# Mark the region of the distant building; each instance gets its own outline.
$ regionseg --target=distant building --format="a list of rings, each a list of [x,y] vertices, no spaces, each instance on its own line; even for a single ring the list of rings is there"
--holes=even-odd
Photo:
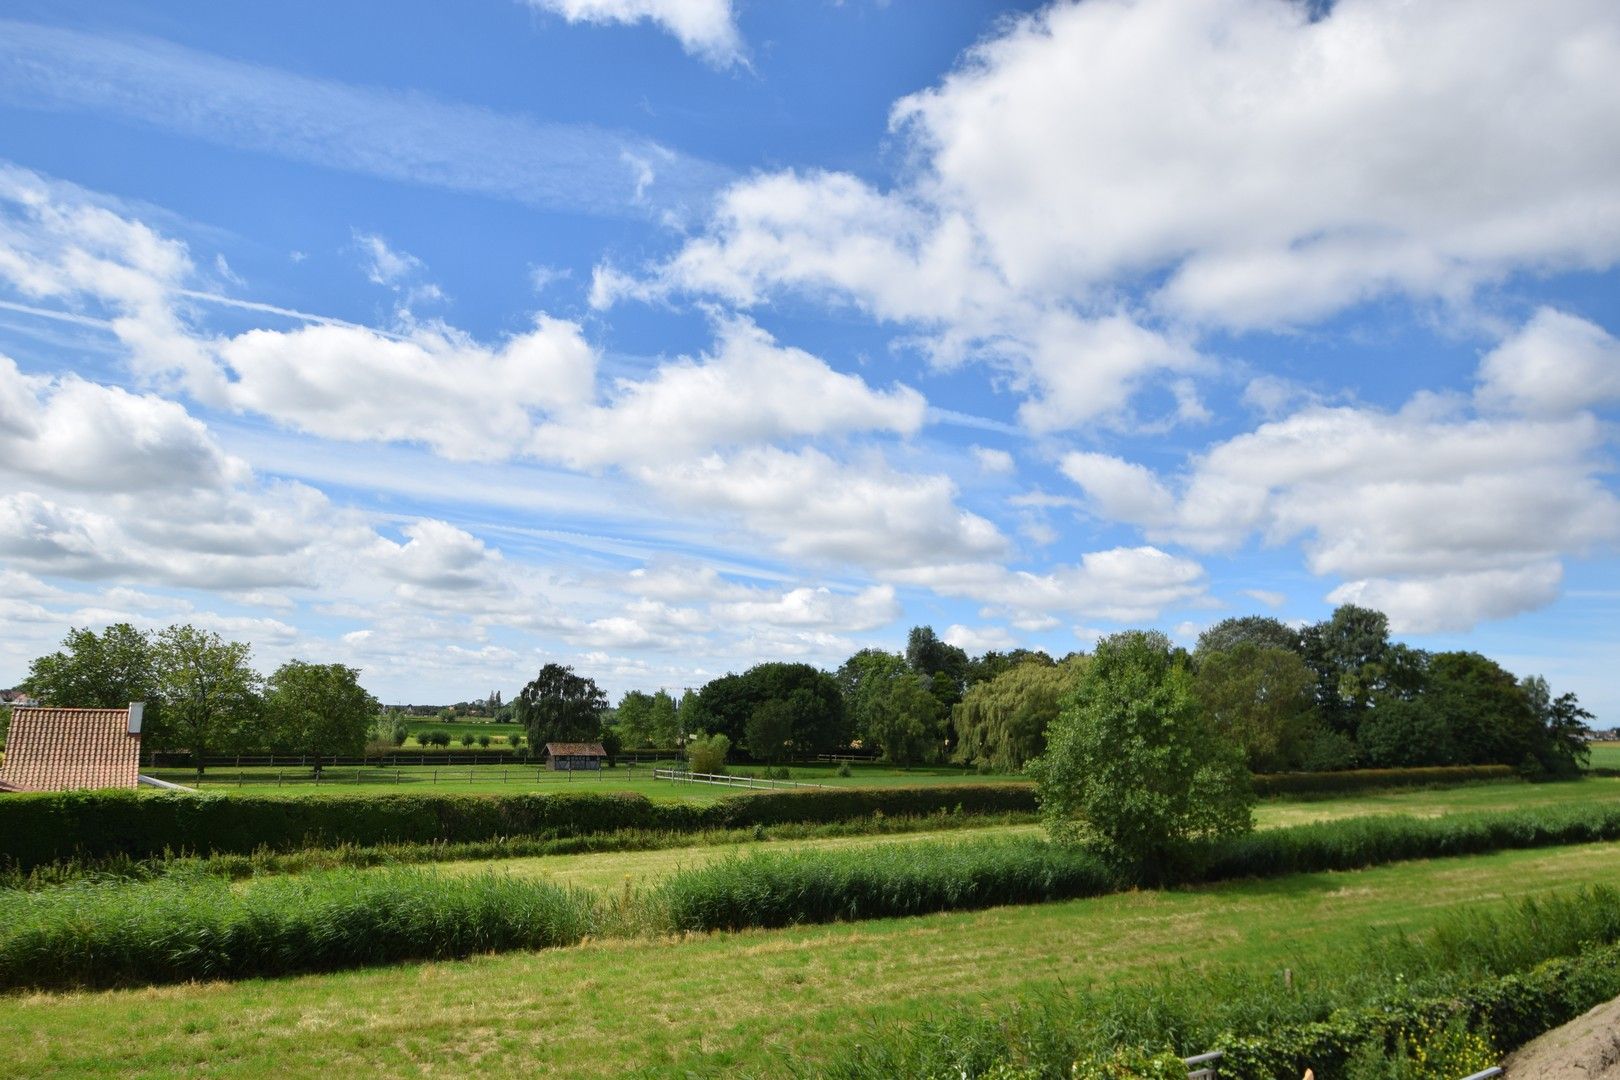
[[[124,709],[84,709],[29,706],[13,708],[4,760],[0,767],[0,791],[52,791],[107,788],[135,788],[139,782],[139,760],[143,703],[133,703]]]
[[[0,705],[15,707],[28,707],[35,706],[40,703],[23,690],[19,688],[0,690]]]
[[[602,743],[546,743],[545,752],[551,763],[550,767],[555,771],[600,770],[607,755]]]

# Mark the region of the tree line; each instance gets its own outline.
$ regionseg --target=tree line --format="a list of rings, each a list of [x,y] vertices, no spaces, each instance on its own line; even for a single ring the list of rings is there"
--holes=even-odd
[[[1568,775],[1584,761],[1592,716],[1572,693],[1556,695],[1540,675],[1520,679],[1477,651],[1425,651],[1391,639],[1386,615],[1375,610],[1346,604],[1320,622],[1300,628],[1258,614],[1225,619],[1204,631],[1191,652],[1163,640],[1167,659],[1186,681],[1189,699],[1215,732],[1237,747],[1246,766],[1256,772],[1440,765],[1507,764],[1532,775]],[[591,712],[578,714],[570,735],[583,735],[593,724],[628,747],[673,745],[684,736],[717,736],[761,762],[814,755],[858,746],[899,765],[950,762],[996,772],[1017,771],[1045,752],[1049,728],[1075,694],[1095,655],[1075,653],[1057,659],[1039,650],[990,651],[974,658],[923,626],[912,629],[903,654],[863,648],[830,673],[803,663],[769,662],[717,678],[678,701],[666,693],[629,692],[612,711],[603,697]]]
[[[1077,694],[1098,653],[1055,657],[1037,650],[990,651],[974,657],[922,626],[911,629],[903,653],[862,648],[830,673],[805,663],[767,662],[717,678],[677,699],[666,691],[624,693],[615,709],[593,678],[552,662],[506,702],[493,690],[482,705],[523,725],[530,744],[601,740],[611,756],[623,748],[688,746],[709,765],[721,765],[731,751],[768,763],[860,748],[900,765],[950,762],[988,772],[1016,772],[1046,752],[1053,724]],[[1201,721],[1236,750],[1247,769],[1258,772],[1437,765],[1507,764],[1531,775],[1570,775],[1585,759],[1591,715],[1570,692],[1555,696],[1541,676],[1520,679],[1475,651],[1428,652],[1391,639],[1386,616],[1374,610],[1345,604],[1323,621],[1301,628],[1258,615],[1229,618],[1206,629],[1191,652],[1154,636]],[[101,632],[73,629],[59,651],[33,661],[23,689],[50,704],[103,708],[148,701],[146,745],[195,755],[271,750],[321,756],[361,753],[369,738],[403,742],[403,721],[380,712],[351,667],[293,660],[264,677],[251,668],[249,646],[185,624],[150,633],[120,622]]]
[[[70,629],[60,650],[34,660],[21,687],[46,705],[82,708],[122,708],[135,701],[146,702],[142,735],[143,749],[191,753],[200,771],[206,755],[269,751],[322,757],[362,753],[380,712],[376,699],[359,685],[357,669],[290,659],[265,677],[251,666],[251,646],[190,625],[176,624],[152,633],[119,622],[101,631]]]

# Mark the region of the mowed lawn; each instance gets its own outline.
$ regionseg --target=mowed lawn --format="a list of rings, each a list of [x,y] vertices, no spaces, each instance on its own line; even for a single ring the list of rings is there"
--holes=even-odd
[[[559,883],[611,890],[647,884],[677,871],[743,853],[852,849],[897,844],[931,842],[961,842],[999,836],[1010,837],[1040,834],[1040,826],[1031,824],[801,840],[773,840],[655,850],[544,856],[495,861],[471,860],[430,864],[440,872],[458,874],[498,872],[545,877]],[[1399,813],[1427,817],[1456,813],[1514,810],[1565,805],[1620,803],[1620,779],[1590,779],[1575,783],[1549,784],[1493,782],[1448,789],[1391,792],[1312,801],[1273,800],[1261,803],[1256,810],[1257,826],[1264,828],[1367,815]]]
[[[531,791],[639,792],[655,800],[705,803],[750,789],[734,786],[657,780],[652,777],[653,764],[622,765],[599,771],[557,772],[538,765],[421,765],[328,767],[317,785],[308,769],[295,766],[216,767],[207,771],[199,782],[195,772],[184,768],[152,770],[150,774],[171,782],[216,791],[274,792],[306,796],[314,793],[400,791],[492,794]],[[982,775],[950,767],[887,768],[862,765],[854,768],[850,777],[839,777],[832,767],[793,767],[792,780],[839,788],[881,788],[959,784],[1029,783],[1028,778],[1012,775]],[[735,772],[764,772],[756,767]]]
[[[610,1076],[645,1067],[663,1075],[788,1075],[790,1062],[814,1064],[864,1028],[928,1015],[943,1004],[981,999],[993,1003],[1096,980],[1139,978],[1156,971],[1228,962],[1305,971],[1324,951],[1366,949],[1368,932],[1420,931],[1462,904],[1487,903],[1582,884],[1620,884],[1620,843],[1405,863],[1355,872],[1318,874],[970,913],[677,939],[604,941],[573,948],[296,978],[108,992],[0,997],[0,1030],[7,1030],[6,1070],[27,1076],[239,1076],[524,1074]]]

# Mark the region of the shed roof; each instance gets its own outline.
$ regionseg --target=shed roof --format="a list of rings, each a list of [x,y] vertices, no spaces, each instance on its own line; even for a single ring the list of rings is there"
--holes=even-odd
[[[128,709],[84,709],[30,707],[13,709],[4,761],[0,766],[0,781],[14,789],[41,791],[119,787],[134,788],[138,784],[140,711]]]
[[[545,748],[547,754],[553,756],[606,756],[606,751],[600,742],[593,743],[546,743]]]

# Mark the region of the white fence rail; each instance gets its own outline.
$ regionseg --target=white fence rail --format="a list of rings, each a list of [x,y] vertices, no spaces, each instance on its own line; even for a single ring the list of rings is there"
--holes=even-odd
[[[699,773],[670,769],[654,769],[654,779],[760,789],[790,789],[797,788],[824,789],[829,785],[782,780],[775,780],[745,776]]]

